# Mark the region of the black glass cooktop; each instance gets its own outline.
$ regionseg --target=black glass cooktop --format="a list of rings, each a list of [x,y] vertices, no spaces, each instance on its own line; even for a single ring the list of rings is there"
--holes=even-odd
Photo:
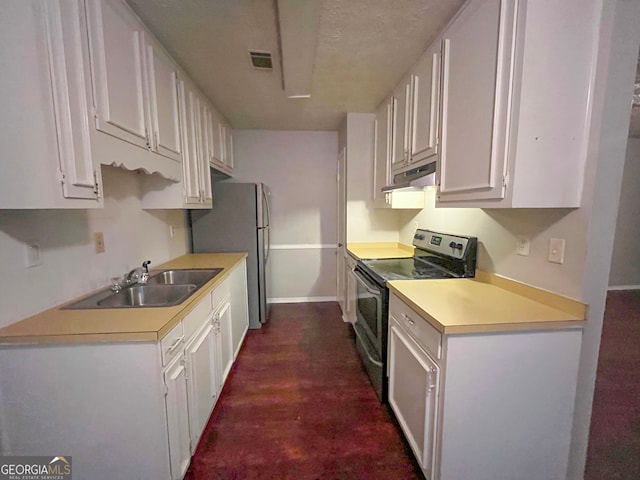
[[[429,279],[454,278],[453,274],[441,267],[425,260],[413,257],[414,258],[400,258],[386,259],[364,260],[362,262],[373,274],[385,280],[418,279]]]

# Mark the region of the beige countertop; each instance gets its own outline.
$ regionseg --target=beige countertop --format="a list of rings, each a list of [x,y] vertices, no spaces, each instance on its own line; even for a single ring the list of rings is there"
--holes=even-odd
[[[580,302],[504,278],[478,271],[476,279],[408,280],[396,280],[388,282],[389,289],[439,331],[446,334],[459,334],[466,333],[557,329],[583,327],[586,316],[586,306]]]
[[[414,247],[395,242],[374,242],[370,243],[348,243],[347,248],[348,252],[357,259],[368,259],[391,258],[404,258],[413,256],[414,251]]]
[[[143,341],[156,341],[160,339],[205,297],[208,293],[225,279],[234,267],[247,257],[247,253],[220,253],[216,254],[187,254],[165,263],[154,269],[223,268],[222,272],[217,275],[181,304],[167,307],[68,310],[60,310],[63,306],[78,301],[80,297],[0,329],[0,344],[79,343]]]

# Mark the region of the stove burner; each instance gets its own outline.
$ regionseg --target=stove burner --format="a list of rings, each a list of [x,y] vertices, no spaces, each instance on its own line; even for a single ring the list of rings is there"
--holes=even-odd
[[[429,279],[452,278],[456,276],[442,267],[430,263],[420,258],[396,258],[394,259],[385,259],[365,260],[361,262],[373,272],[377,276],[385,280],[418,279]]]

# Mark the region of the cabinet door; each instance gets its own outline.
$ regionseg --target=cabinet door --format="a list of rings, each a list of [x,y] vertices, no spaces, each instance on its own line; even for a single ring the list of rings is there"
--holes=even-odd
[[[223,145],[221,142],[220,129],[221,123],[220,119],[217,115],[217,113],[211,113],[211,122],[210,129],[211,127],[212,150],[212,163],[218,167],[224,166],[222,153],[223,149]]]
[[[222,385],[225,382],[233,363],[233,354],[232,325],[231,306],[229,302],[226,302],[218,312],[219,326],[221,361],[221,370],[222,374],[221,381]]]
[[[87,4],[88,12],[91,61],[93,69],[94,99],[96,106],[96,128],[99,130],[141,147],[150,148],[150,133],[147,127],[145,95],[146,81],[146,74],[142,60],[143,54],[144,29],[122,0],[89,0]]]
[[[199,108],[199,121],[197,125],[199,146],[199,150],[200,154],[198,159],[200,187],[202,198],[201,202],[211,204],[212,198],[210,167],[211,147],[209,123],[209,110],[205,102],[200,98],[198,102]]]
[[[201,435],[208,421],[209,417],[217,399],[215,364],[211,362],[214,357],[214,329],[210,318],[201,331],[190,341],[185,350],[187,371],[188,371],[187,382],[188,387],[189,413],[191,440],[191,454],[194,453]]]
[[[392,135],[392,128],[393,100],[389,99],[388,101],[384,102],[376,113],[374,137],[374,174],[373,197],[375,206],[384,208],[388,206],[385,200],[385,195],[381,189],[391,184],[391,166],[390,161],[391,157]]]
[[[180,114],[182,123],[183,141],[183,178],[184,200],[186,205],[198,205],[201,201],[201,194],[198,159],[198,142],[196,125],[199,121],[198,108],[198,99],[194,90],[181,79],[178,82],[178,88],[180,104]]]
[[[166,369],[164,374],[166,411],[169,445],[171,480],[182,480],[189,465],[191,454],[188,407],[187,378],[184,363],[184,356],[180,354]]]
[[[182,155],[178,103],[177,72],[173,62],[161,48],[153,42],[147,42],[146,49],[147,70],[149,78],[149,90],[150,110],[152,130],[152,146],[157,153],[177,161],[182,161]]]
[[[409,159],[409,133],[411,113],[411,106],[410,102],[411,92],[411,87],[410,80],[406,80],[399,85],[394,92],[393,119],[393,130],[392,171],[396,172],[407,166]]]
[[[228,125],[225,129],[225,160],[224,162],[230,173],[233,169],[234,164],[233,149],[233,137],[232,130]]]
[[[437,405],[439,368],[431,358],[393,321],[390,326],[389,339],[389,402],[414,453],[428,480],[433,478]]]
[[[82,3],[77,1],[63,2],[55,0],[44,3],[45,11],[48,51],[52,84],[52,88],[60,165],[60,177],[64,197],[96,200],[99,196],[98,174],[93,164],[89,134],[89,127],[86,115],[88,111],[87,92],[89,73],[84,60],[88,55],[83,37],[86,26],[84,22],[85,15]]]
[[[231,314],[233,327],[232,332],[233,354],[233,359],[237,358],[237,356],[248,329],[249,324],[248,305],[247,279],[246,274],[246,261],[243,261],[240,265],[236,266],[229,276],[230,288],[230,292]]]
[[[439,89],[440,61],[440,51],[439,46],[434,49],[430,49],[419,61],[414,68],[411,78],[411,136],[410,141],[411,163],[415,166],[437,154],[438,96]]]
[[[469,3],[444,33],[442,51],[443,55],[441,133],[441,162],[439,172],[439,200],[499,199],[505,196],[507,132],[512,55],[512,41],[514,33],[514,2],[495,0],[480,0]]]
[[[218,135],[220,147],[220,160],[224,166],[226,162],[226,126],[221,120],[218,126]]]

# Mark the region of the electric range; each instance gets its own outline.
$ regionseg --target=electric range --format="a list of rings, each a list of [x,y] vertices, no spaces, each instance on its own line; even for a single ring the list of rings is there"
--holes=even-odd
[[[477,252],[477,238],[473,237],[441,233],[422,229],[417,229],[413,238],[414,256],[407,258],[373,259],[360,259],[353,270],[357,280],[356,319],[354,326],[357,349],[376,392],[382,402],[387,402],[387,380],[386,376],[388,317],[388,295],[387,281],[396,280],[465,278],[475,276]]]

